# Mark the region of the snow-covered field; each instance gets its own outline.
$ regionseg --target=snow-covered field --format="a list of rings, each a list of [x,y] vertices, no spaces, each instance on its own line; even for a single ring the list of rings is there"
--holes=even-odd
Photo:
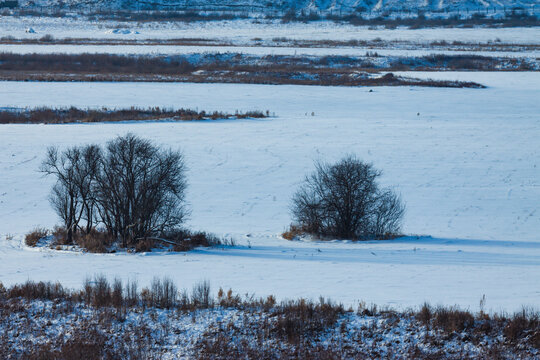
[[[405,28],[389,29],[379,28],[371,29],[367,27],[325,22],[283,24],[279,21],[262,20],[256,23],[251,20],[222,21],[189,23],[175,22],[150,22],[146,23],[102,21],[91,21],[75,18],[5,17],[0,17],[0,37],[11,36],[15,38],[27,38],[38,39],[48,34],[56,38],[126,39],[171,39],[186,38],[217,39],[238,44],[244,44],[256,38],[266,41],[282,37],[293,39],[332,40],[344,41],[351,40],[403,40],[421,43],[441,40],[452,41],[480,42],[497,41],[514,44],[540,44],[540,29],[534,27],[518,28],[434,28],[412,29]],[[35,33],[26,32],[31,28]]]
[[[79,287],[84,277],[95,273],[139,279],[144,286],[156,275],[169,275],[183,288],[208,278],[215,289],[220,286],[259,295],[276,294],[278,298],[327,296],[351,305],[360,300],[399,307],[415,306],[425,301],[476,308],[485,293],[487,309],[512,311],[523,305],[540,306],[540,213],[538,209],[540,202],[540,87],[540,73],[445,73],[414,74],[418,76],[475,81],[487,85],[488,89],[452,89],[391,87],[365,88],[213,84],[95,83],[50,83],[0,82],[0,106],[70,106],[88,107],[165,106],[227,111],[259,109],[277,113],[275,118],[259,120],[187,122],[162,122],[68,125],[1,125],[0,135],[0,281],[10,285],[27,280],[58,280],[70,287]],[[20,244],[23,234],[36,225],[51,227],[58,222],[46,199],[53,179],[43,179],[37,170],[46,147],[105,141],[130,131],[164,145],[183,149],[189,166],[189,201],[193,210],[188,226],[236,238],[239,246],[232,249],[198,250],[184,254],[96,255],[29,250]],[[409,237],[389,242],[346,243],[290,242],[278,237],[290,222],[288,207],[290,196],[316,159],[333,160],[352,152],[383,170],[382,184],[396,187],[408,205],[403,232],[431,236]]]
[[[193,54],[236,53],[259,56],[272,55],[307,56],[364,56],[368,53],[376,53],[380,56],[418,57],[436,54],[457,55],[472,55],[506,57],[519,57],[540,58],[540,50],[522,51],[470,51],[419,49],[385,49],[361,47],[317,48],[305,48],[266,46],[204,46],[174,45],[78,45],[53,44],[49,45],[27,44],[0,44],[0,52],[5,52],[21,54],[50,54],[57,53],[68,54],[101,53],[123,55],[176,55]]]

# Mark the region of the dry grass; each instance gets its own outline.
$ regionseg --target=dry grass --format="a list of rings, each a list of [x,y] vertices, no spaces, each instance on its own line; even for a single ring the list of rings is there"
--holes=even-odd
[[[90,233],[86,234],[77,233],[75,237],[75,241],[81,248],[85,249],[89,252],[94,253],[104,253],[108,252],[107,248],[112,245],[113,245],[114,241],[113,237],[104,230],[100,230],[93,228]]]
[[[155,248],[156,244],[154,240],[150,239],[142,239],[138,241],[137,242],[135,246],[135,252],[139,253],[144,252],[150,252]]]
[[[454,308],[439,307],[434,311],[432,323],[434,327],[440,328],[444,331],[448,333],[461,332],[466,329],[473,327],[475,323],[475,319],[473,315],[469,312]]]
[[[288,229],[284,232],[283,232],[281,236],[285,239],[291,241],[306,233],[307,233],[307,231],[301,227],[297,225],[291,224]]]
[[[107,73],[126,73],[149,74],[187,74],[197,69],[184,57],[180,57],[173,59],[149,56],[130,56],[107,54],[28,54],[0,53],[0,70],[7,71],[19,71],[23,70],[42,71],[46,71],[52,73],[63,71],[79,73],[94,73],[98,74]]]
[[[128,249],[128,251],[143,252],[150,252],[155,249],[183,252],[192,250],[198,247],[233,247],[237,245],[233,238],[221,238],[211,233],[199,231],[194,231],[178,228],[161,234],[160,237],[150,237],[138,239],[134,246]],[[91,253],[107,253],[116,251],[114,246],[119,244],[119,241],[115,239],[104,228],[92,228],[88,234],[80,230],[73,232],[73,239],[74,243],[84,250]],[[67,245],[67,232],[65,228],[61,226],[56,226],[52,232],[53,242],[49,245],[53,249],[61,250],[63,245]],[[28,246],[36,246],[39,240],[50,233],[47,229],[42,229],[38,228],[27,234],[27,244],[34,244]]]
[[[335,324],[339,316],[346,312],[342,305],[336,305],[322,298],[317,303],[303,299],[286,302],[277,307],[275,314],[277,320],[272,330],[277,336],[290,343],[297,344],[306,341],[329,328]]]
[[[19,298],[23,298],[27,300],[52,300],[65,299],[70,297],[69,291],[65,290],[60,283],[44,282],[39,282],[27,281],[26,283],[19,285],[15,285],[4,291],[8,299]]]
[[[215,311],[216,318],[200,336],[189,339],[196,359],[236,359],[240,358],[287,359],[399,358],[408,359],[483,359],[535,358],[540,351],[539,336],[539,313],[527,308],[510,316],[498,314],[474,313],[456,308],[435,307],[425,304],[417,311],[398,311],[361,306],[357,314],[323,298],[317,302],[301,299],[278,303],[273,296],[258,299],[220,290],[214,299],[208,281],[197,284],[190,293],[185,290],[180,291],[170,279],[154,279],[149,287],[138,291],[137,282],[122,283],[118,278],[111,283],[102,274],[86,281],[83,289],[79,291],[68,290],[56,283],[31,281],[5,288],[0,282],[0,328],[8,331],[0,332],[0,358],[10,358],[19,339],[49,334],[45,341],[26,342],[21,356],[26,359],[117,358],[141,359],[155,358],[174,345],[174,335],[183,333],[172,325],[181,317],[191,317],[195,323],[201,311]],[[60,320],[68,326],[71,337],[57,336],[54,328]],[[155,324],[152,331],[143,316],[149,316]],[[234,315],[226,320],[228,311]]]
[[[92,228],[88,234],[80,230],[73,232],[73,242],[81,248],[92,253],[105,253],[109,252],[108,248],[115,243],[114,239],[108,232],[103,229]],[[61,226],[56,226],[52,232],[53,241],[50,247],[60,249],[62,245],[71,245],[67,243],[67,230]]]
[[[31,247],[35,247],[39,241],[43,238],[48,236],[50,232],[46,229],[42,228],[35,228],[30,232],[25,235],[25,243],[26,245]]]
[[[236,246],[236,242],[232,239],[220,238],[214,234],[198,231],[191,231],[184,229],[177,229],[168,232],[162,235],[163,238],[175,243],[172,249],[173,251],[182,252],[191,250],[198,247],[203,247]]]
[[[517,312],[507,319],[504,328],[503,333],[506,339],[513,343],[519,343],[521,339],[525,338],[535,349],[540,349],[540,313],[528,308],[523,308],[521,312]]]

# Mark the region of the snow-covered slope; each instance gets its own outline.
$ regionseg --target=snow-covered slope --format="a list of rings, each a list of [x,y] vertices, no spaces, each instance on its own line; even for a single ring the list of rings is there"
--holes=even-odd
[[[292,9],[317,12],[343,14],[357,12],[411,12],[415,13],[419,11],[432,12],[446,11],[455,12],[464,12],[478,10],[508,10],[516,8],[520,8],[531,11],[538,6],[538,1],[534,0],[284,0],[278,1],[256,0],[226,0],[222,1],[200,0],[114,0],[110,1],[100,0],[91,0],[83,2],[72,0],[20,0],[20,4],[25,7],[40,6],[57,6],[63,4],[77,8],[82,8],[117,9],[128,9],[157,8],[164,9],[179,8],[203,10],[225,10],[259,12],[265,13],[269,11],[285,11]]]

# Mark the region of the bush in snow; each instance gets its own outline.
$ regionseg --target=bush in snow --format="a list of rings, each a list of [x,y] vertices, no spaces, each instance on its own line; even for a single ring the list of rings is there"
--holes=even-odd
[[[25,241],[26,245],[31,247],[35,247],[39,241],[40,240],[48,235],[48,231],[47,229],[39,228],[35,228],[35,229],[28,233],[25,237]]]
[[[296,229],[300,228],[304,232],[325,236],[330,236],[345,239],[363,239],[377,237],[386,237],[399,232],[401,222],[405,209],[398,195],[389,189],[380,189],[376,179],[382,174],[370,164],[361,161],[353,156],[348,156],[333,164],[317,162],[313,173],[308,176],[293,197],[291,207],[293,216],[297,224]]]

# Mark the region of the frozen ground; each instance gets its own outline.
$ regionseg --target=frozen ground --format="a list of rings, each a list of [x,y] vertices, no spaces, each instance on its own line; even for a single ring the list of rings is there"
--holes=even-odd
[[[263,296],[272,293],[281,298],[325,295],[351,305],[359,300],[404,307],[417,305],[428,299],[431,303],[459,304],[476,310],[483,293],[487,298],[487,309],[514,310],[524,304],[540,307],[540,239],[537,232],[540,227],[540,144],[537,137],[540,132],[540,73],[426,73],[419,76],[476,81],[488,85],[488,89],[381,88],[361,88],[201,84],[55,83],[0,82],[0,106],[165,106],[227,111],[261,109],[277,113],[275,119],[177,123],[170,122],[73,125],[0,125],[0,281],[10,284],[27,280],[59,280],[70,287],[79,287],[85,275],[99,273],[126,278],[136,277],[146,285],[154,275],[168,274],[183,288],[202,279],[210,279],[214,287],[222,286]],[[239,247],[226,250],[200,250],[184,254],[98,255],[36,251],[20,246],[22,235],[36,224],[49,227],[58,222],[46,200],[52,179],[43,179],[37,171],[45,147],[104,141],[130,131],[165,145],[182,148],[188,161],[190,186],[188,196],[193,211],[189,226],[238,239]],[[277,237],[291,221],[288,212],[289,197],[316,159],[334,160],[351,151],[384,171],[383,184],[397,187],[407,204],[404,233],[434,236],[405,238],[392,242],[344,243],[288,242]],[[10,233],[15,240],[3,240]]]
[[[365,27],[329,22],[299,23],[282,24],[278,21],[267,21],[263,20],[259,23],[254,23],[250,20],[183,23],[151,22],[147,23],[102,21],[89,21],[81,19],[67,18],[12,17],[0,17],[0,37],[9,36],[16,38],[40,38],[48,34],[56,38],[132,39],[155,39],[188,38],[216,39],[243,44],[259,37],[262,41],[269,41],[277,37],[284,37],[292,39],[310,39],[347,41],[352,39],[361,40],[371,40],[379,38],[383,40],[404,40],[423,43],[440,40],[453,41],[482,42],[499,40],[504,43],[521,44],[540,44],[540,29],[535,27],[527,28],[461,28],[389,29],[380,28],[371,30]],[[34,29],[35,33],[27,33],[28,28]]]

